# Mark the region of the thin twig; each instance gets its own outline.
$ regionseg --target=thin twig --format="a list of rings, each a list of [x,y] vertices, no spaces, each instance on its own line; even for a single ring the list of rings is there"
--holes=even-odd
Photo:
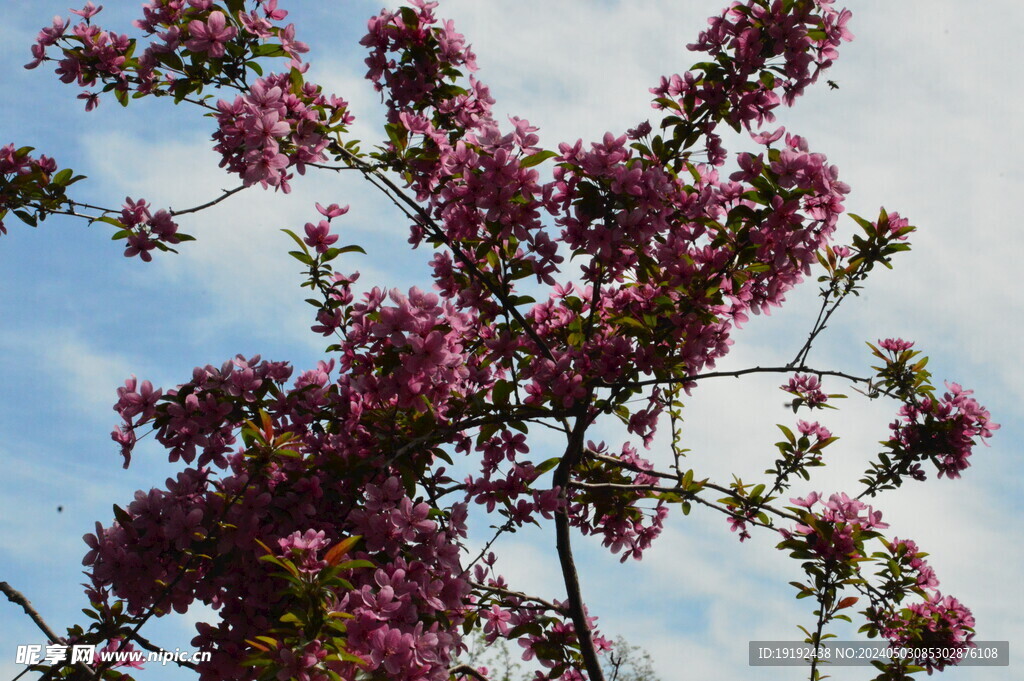
[[[474,560],[467,564],[460,574],[460,578],[468,572],[476,563],[480,561],[486,553],[500,536],[502,534],[512,528],[514,524],[514,520],[510,519],[498,529],[494,535],[481,550]]]
[[[729,377],[738,378],[746,375],[764,373],[804,373],[813,374],[820,377],[827,376],[840,377],[858,383],[869,383],[871,379],[833,370],[826,370],[800,365],[801,366],[754,367],[733,371],[718,371],[672,378],[656,378],[621,384],[600,384],[599,387],[610,388],[615,388],[620,386],[628,388],[643,387],[652,385],[681,384],[689,383],[707,379]]]
[[[571,482],[573,486],[615,489],[628,489],[640,491],[648,490],[653,491],[681,494],[700,503],[707,503],[695,494],[683,492],[679,487],[640,486],[616,483],[587,483]],[[664,472],[651,469],[644,469],[638,466],[604,455],[588,451],[587,456],[639,473],[650,475],[664,479],[679,481],[679,476]],[[701,485],[706,488],[717,491],[739,501],[746,502],[747,499],[732,489],[704,480]],[[799,522],[801,518],[777,509],[771,506],[758,504],[756,510],[765,510],[782,518]]]
[[[0,590],[7,598],[11,602],[21,607],[33,622],[47,637],[50,643],[57,644],[62,644],[66,642],[53,631],[24,595],[6,582],[0,581]],[[95,670],[82,662],[77,662],[75,667],[85,673],[92,679],[98,678]]]
[[[687,492],[678,487],[641,486],[616,483],[587,483],[572,481],[568,485],[573,488],[585,490],[603,490],[601,489],[624,491],[650,492],[678,494],[686,500],[699,503],[746,522],[769,529],[778,529],[771,525],[755,520],[738,511],[707,500],[692,492]],[[799,518],[768,506],[758,506],[755,510],[766,510],[781,517],[799,522]],[[745,498],[726,488],[717,488],[740,502]]]
[[[474,668],[466,664],[460,664],[453,667],[448,670],[450,677],[463,676],[470,676],[479,681],[491,681],[489,679]]]
[[[222,195],[217,198],[200,205],[178,211],[171,209],[168,211],[172,217],[197,212],[213,206],[225,200],[231,196],[247,188],[248,185],[243,184],[230,190],[222,190]]]
[[[567,615],[567,609],[552,602],[539,597],[534,596],[495,585],[487,585],[470,580],[468,583],[473,589],[488,591],[508,597],[513,597],[528,601],[534,602],[549,610],[563,615]]]
[[[824,579],[824,586],[820,594],[818,617],[816,625],[815,634],[809,642],[816,649],[821,646],[822,636],[825,624],[831,620],[831,616],[826,614],[825,599],[829,598],[831,591],[834,587],[832,583],[832,572],[831,567],[826,567]],[[817,668],[819,659],[817,655],[812,655],[811,660],[809,681],[818,681],[818,672]]]
[[[128,632],[128,636],[143,648],[152,652],[165,655],[166,659],[170,659],[179,666],[188,668],[195,671],[199,668],[193,663],[183,660],[178,659],[167,650],[152,643],[137,632]]]

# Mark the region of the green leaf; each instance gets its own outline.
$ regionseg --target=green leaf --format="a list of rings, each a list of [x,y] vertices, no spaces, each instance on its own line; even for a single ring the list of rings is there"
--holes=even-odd
[[[13,210],[14,214],[23,222],[33,227],[37,227],[37,219],[31,214],[26,211],[22,210]]]
[[[124,228],[125,226],[123,223],[116,219],[108,216],[97,217],[96,220],[98,222],[102,222],[120,228]]]
[[[849,213],[850,217],[861,226],[868,235],[873,235],[875,232],[875,228],[873,224],[869,221],[855,214]]]
[[[298,245],[304,252],[308,253],[307,247],[303,240],[296,235],[292,230],[288,229],[281,229],[281,231],[291,237]]]
[[[796,439],[792,431],[787,427],[778,423],[777,426],[783,433],[791,444],[795,444]]]
[[[226,6],[231,16],[237,16],[239,12],[243,12],[245,8],[244,5],[244,0],[224,0]]]
[[[409,29],[414,30],[419,26],[419,19],[414,9],[410,7],[403,7],[399,9],[403,24]]]
[[[293,93],[298,94],[301,92],[305,83],[302,72],[295,68],[290,70],[289,78]]]
[[[65,168],[54,175],[51,181],[54,184],[61,186],[66,186],[72,178],[74,172],[69,168]]]
[[[124,528],[132,524],[132,518],[126,511],[116,504],[113,504],[113,512],[116,519]]]
[[[497,381],[492,390],[492,401],[497,405],[507,405],[512,392],[515,387],[514,383],[510,381]]]
[[[529,168],[538,165],[543,162],[558,155],[556,152],[548,150],[543,150],[526,157],[520,159],[520,168]]]
[[[346,570],[363,568],[363,569],[375,567],[374,563],[367,560],[355,560],[339,563],[338,568]]]
[[[254,56],[259,57],[280,57],[287,56],[280,44],[267,43],[256,46],[252,51]]]
[[[562,457],[552,457],[538,465],[535,469],[539,476],[557,467]]]

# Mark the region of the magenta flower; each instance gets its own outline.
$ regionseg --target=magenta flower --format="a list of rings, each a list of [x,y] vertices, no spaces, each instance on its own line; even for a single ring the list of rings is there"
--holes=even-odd
[[[781,138],[785,132],[785,127],[781,127],[773,132],[765,132],[751,133],[751,137],[755,142],[755,143],[767,146]]]
[[[821,383],[819,378],[813,375],[797,374],[790,378],[788,383],[779,387],[783,390],[801,399],[807,407],[812,408],[820,407],[827,402],[828,397],[821,389]],[[794,401],[794,405],[798,405],[798,401]]]
[[[295,24],[290,24],[280,31],[278,35],[283,50],[294,59],[300,61],[298,55],[309,51],[309,47],[306,43],[295,40]]]
[[[317,202],[316,207],[321,214],[330,219],[346,214],[349,210],[350,206],[339,207],[339,205],[334,203],[330,204],[326,208]]]
[[[271,30],[272,24],[258,15],[255,11],[248,13],[240,12],[238,17],[244,29],[248,32],[260,38],[268,38],[272,36]]]
[[[288,157],[278,152],[276,147],[268,145],[261,150],[257,149],[246,155],[247,166],[242,178],[247,186],[258,182],[264,186],[278,186],[282,182],[284,171],[289,165]]]
[[[914,345],[914,341],[906,341],[901,338],[890,338],[878,341],[880,347],[891,352],[898,353],[912,348]]]
[[[262,8],[267,18],[272,21],[280,21],[287,17],[288,11],[279,9],[277,8],[278,0],[262,0]]]
[[[338,241],[339,236],[330,234],[330,224],[326,221],[320,221],[316,226],[311,223],[305,223],[305,232],[307,236],[304,240],[306,244],[313,248],[319,253],[325,253],[331,245]]]
[[[87,20],[99,13],[103,9],[103,5],[95,6],[93,2],[89,0],[81,10],[77,10],[71,9],[70,12],[79,16]]]
[[[83,92],[76,97],[79,99],[85,101],[85,110],[88,112],[94,110],[99,104],[99,93],[91,92]]]
[[[233,26],[228,26],[226,16],[221,11],[214,11],[207,18],[205,23],[199,20],[193,20],[188,25],[191,38],[184,45],[193,52],[207,52],[212,57],[217,58],[225,56],[225,43],[237,35],[237,29]]]

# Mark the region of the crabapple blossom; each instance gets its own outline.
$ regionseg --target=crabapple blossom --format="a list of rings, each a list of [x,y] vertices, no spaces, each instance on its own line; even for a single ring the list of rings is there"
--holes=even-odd
[[[354,117],[346,100],[305,79],[307,46],[276,0],[152,0],[134,24],[143,37],[130,38],[94,24],[101,7],[78,9],[79,22],[56,18],[36,36],[29,69],[54,60],[59,80],[79,86],[88,111],[109,91],[123,104],[151,95],[198,107],[216,123],[211,136],[221,164],[242,186],[192,210],[153,210],[147,200],[128,198],[118,210],[78,203],[63,190],[79,178],[29,149],[0,148],[0,220],[10,211],[29,224],[56,213],[115,224],[127,254],[144,260],[185,240],[175,220],[256,185],[285,192],[308,171],[354,170],[405,212],[411,247],[427,249],[433,287],[353,289],[360,274],[336,271],[337,258],[364,251],[331,229],[350,206],[315,204],[320,216],[289,235],[312,297],[311,331],[331,338],[325,357],[305,369],[254,355],[196,367],[180,385],[160,389],[133,376],[117,389],[115,441],[127,467],[149,434],[176,470],[161,486],[142,491],[84,538],[90,625],[73,630],[76,639],[118,645],[154,616],[208,606],[216,615],[197,625],[193,645],[212,656],[195,667],[201,679],[441,681],[452,678],[468,632],[480,627],[487,642],[516,639],[540,680],[601,681],[600,654],[610,650],[583,598],[571,545],[574,534],[593,537],[622,560],[643,559],[677,509],[722,514],[742,542],[766,528],[800,564],[808,581],[792,583],[818,603],[815,645],[838,612],[866,597],[865,627],[901,645],[971,645],[974,621],[969,609],[937,591],[938,578],[912,539],[885,540],[882,513],[860,499],[924,476],[921,462],[931,459],[942,477],[959,478],[974,448],[999,428],[967,389],[953,382],[939,395],[913,343],[890,338],[869,347],[882,364],[868,377],[806,366],[807,353],[837,305],[857,289],[871,267],[908,248],[909,220],[883,209],[876,221],[850,216],[864,230],[848,245],[832,244],[849,190],[825,155],[775,121],[836,60],[851,15],[827,0],[734,1],[689,45],[704,61],[651,87],[656,120],[544,148],[538,127],[522,116],[498,117],[468,39],[424,0],[370,17],[364,38],[366,76],[385,104],[384,137],[367,152],[348,133]],[[808,480],[836,435],[818,421],[782,426],[776,461],[754,481],[715,482],[687,466],[682,399],[697,399],[706,380],[757,372],[782,374],[794,407],[833,407],[821,381],[844,379],[901,405],[861,495],[809,493],[781,506],[797,479]],[[795,360],[784,366],[715,373],[749,315],[772,312],[821,265],[825,307]],[[491,543],[529,524],[553,525],[564,592],[550,598],[520,592],[501,575]],[[478,555],[467,548],[470,513],[496,529]],[[623,426],[612,446],[588,439],[611,418]],[[737,151],[726,150],[722,124],[740,133]],[[560,438],[555,452],[535,435],[542,427]],[[281,57],[288,66],[264,71],[265,60]]]

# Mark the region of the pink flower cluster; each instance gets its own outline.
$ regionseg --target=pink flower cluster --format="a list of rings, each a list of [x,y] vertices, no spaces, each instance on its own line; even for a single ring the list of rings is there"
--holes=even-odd
[[[53,159],[41,154],[38,158],[31,155],[32,148],[17,149],[12,143],[0,147],[0,234],[7,234],[3,219],[9,211],[16,211],[22,209],[34,199],[45,198],[48,191],[52,191],[51,175],[57,171],[57,164]]]
[[[969,458],[976,442],[985,442],[999,426],[991,420],[989,411],[982,406],[972,397],[973,391],[963,389],[958,383],[946,383],[947,390],[940,398],[922,397],[916,402],[905,404],[899,411],[901,419],[891,424],[892,435],[889,441],[889,446],[907,456],[931,459],[938,469],[940,477],[959,478],[963,470],[970,466]],[[923,471],[917,475],[923,479]]]
[[[689,49],[709,54],[714,66],[700,65],[696,71],[664,78],[652,91],[658,98],[653,106],[669,111],[672,117],[694,126],[705,136],[708,159],[716,165],[724,161],[719,136],[713,131],[722,119],[738,130],[774,121],[774,109],[783,101],[789,105],[835,60],[841,41],[853,39],[846,26],[852,14],[847,10],[838,11],[828,3],[803,0],[787,5],[749,0],[744,3],[735,2],[720,15],[709,19],[710,26]]]
[[[0,174],[3,178],[5,185],[20,177],[30,176],[41,173],[48,175],[56,171],[57,165],[54,159],[42,155],[37,158],[30,155],[29,150],[18,150],[12,143],[0,147]]]
[[[71,36],[66,35],[71,21],[55,17],[51,26],[41,30],[32,49],[33,61],[25,66],[31,70],[47,59],[47,48],[54,46],[63,38],[77,47],[63,49],[64,58],[59,60],[56,72],[62,82],[87,87],[95,85],[98,79],[110,79],[119,84],[122,90],[128,89],[124,70],[128,53],[134,42],[125,35],[106,31],[91,23],[91,19],[102,7],[75,13],[84,19],[71,28]],[[87,110],[95,108],[96,100],[86,94]]]
[[[83,19],[72,27],[69,20],[55,17],[51,26],[42,29],[32,47],[33,60],[25,67],[32,69],[49,59],[48,50],[56,45],[62,49],[56,72],[63,82],[89,88],[100,83],[113,87],[121,103],[127,104],[129,92],[184,95],[198,85],[202,77],[184,69],[183,60],[201,63],[205,60],[229,61],[235,59],[240,65],[252,59],[258,46],[276,38],[281,52],[297,66],[308,46],[295,40],[295,26],[277,27],[272,23],[283,19],[288,12],[277,9],[277,0],[253,0],[254,11],[239,11],[235,17],[226,14],[210,0],[153,0],[142,7],[143,17],[133,23],[153,41],[136,55],[136,40],[94,25],[93,19],[103,8],[90,2],[81,10],[71,10]],[[99,101],[99,93],[86,91],[78,96],[85,101],[87,111],[94,109]],[[226,80],[213,78],[221,85],[229,84]],[[241,48],[233,52],[228,50],[229,45]]]
[[[276,652],[277,671],[275,678],[279,681],[329,681],[330,677],[326,672],[322,663],[328,655],[328,653],[319,640],[313,640],[297,651],[287,647],[281,647]]]
[[[614,554],[622,553],[620,563],[630,558],[641,560],[644,553],[660,535],[669,512],[668,506],[659,499],[649,509],[640,504],[648,495],[641,493],[629,495],[609,491],[599,492],[584,490],[572,494],[569,508],[570,522],[584,534],[602,535],[602,544]],[[658,479],[651,474],[643,472],[654,468],[651,463],[639,455],[635,448],[626,442],[616,459],[624,466],[622,482],[640,487],[658,484]],[[588,451],[607,455],[604,442],[595,445],[592,441],[588,446]]]
[[[477,305],[490,294],[464,270],[492,271],[488,254],[511,258],[516,275],[503,283],[512,292],[512,279],[531,276],[550,285],[561,259],[556,244],[542,228],[541,214],[550,190],[539,184],[539,173],[531,168],[530,157],[538,151],[536,129],[523,119],[511,118],[512,130],[503,135],[490,113],[493,102],[486,86],[471,77],[461,84],[457,79],[476,69],[474,54],[451,22],[440,23],[433,11],[437,3],[420,1],[398,12],[385,11],[369,21],[369,30],[361,43],[371,48],[367,76],[384,94],[392,133],[391,152],[401,160],[419,200],[425,201],[444,234],[427,234],[422,224],[413,224],[410,242],[417,245],[424,241],[472,246],[464,250],[464,258],[453,259],[448,253],[436,253],[433,264],[436,285],[446,297],[458,298],[460,305]]]
[[[84,537],[91,550],[84,560],[90,571],[94,595],[109,591],[126,602],[127,613],[139,614],[152,607],[183,612],[196,600],[217,607],[221,620],[217,625],[201,624],[194,645],[214,653],[211,661],[200,666],[201,679],[256,679],[256,671],[240,666],[247,640],[268,632],[282,613],[281,587],[259,555],[256,540],[278,547],[278,555],[293,562],[303,574],[313,575],[325,567],[324,551],[341,536],[362,535],[365,549],[353,555],[379,566],[346,575],[355,588],[336,592],[331,612],[348,614],[347,651],[363,660],[362,669],[405,681],[441,681],[460,639],[439,620],[460,623],[468,590],[460,564],[460,542],[465,533],[465,508],[457,504],[439,520],[426,502],[411,500],[397,477],[388,477],[378,465],[360,466],[358,458],[376,455],[362,450],[357,431],[329,435],[301,424],[309,419],[307,393],[322,389],[328,366],[301,376],[289,398],[282,398],[273,417],[273,429],[301,432],[301,439],[291,444],[302,456],[274,460],[258,471],[242,452],[212,460],[207,452],[200,456],[228,469],[220,478],[207,469],[187,468],[163,490],[140,491],[114,524]],[[328,668],[345,677],[355,672],[351,662],[325,660],[319,640],[300,651],[277,651],[282,668],[318,679]],[[260,366],[254,362],[242,362],[219,372],[221,386],[213,388],[210,368],[196,370],[206,381],[207,402],[239,403],[255,381],[235,378],[246,371],[238,364]],[[143,420],[150,414],[157,423],[167,418],[175,402],[150,407],[156,392],[131,380],[121,394],[122,411]],[[216,424],[195,423],[197,435],[211,440],[222,431]],[[344,477],[331,472],[346,456],[352,457]],[[364,500],[354,509],[348,500],[358,492]],[[181,386],[172,396],[195,390],[193,386]]]
[[[809,437],[813,436],[815,440],[814,444],[819,444],[833,437],[832,433],[825,427],[816,422],[807,422],[800,420],[797,425],[798,430],[801,434]]]
[[[192,382],[168,391],[158,418],[154,418],[154,406],[164,391],[153,391],[150,383],[146,380],[137,391],[134,377],[126,382],[126,387],[118,390],[119,401],[114,407],[125,422],[113,432],[112,438],[121,444],[127,468],[131,450],[135,443],[134,430],[151,420],[156,428],[156,440],[169,449],[169,460],[173,462],[181,459],[190,464],[197,456],[200,467],[213,463],[221,467],[227,466],[226,456],[235,442],[233,431],[243,410],[289,378],[293,369],[285,363],[262,361],[259,355],[247,359],[240,355],[218,368],[209,365],[194,370]]]
[[[328,219],[319,221],[316,225],[306,222],[304,229],[306,236],[304,242],[319,254],[325,254],[333,244],[338,241],[338,235],[330,234],[330,221],[349,212],[349,206],[340,207],[336,204],[332,204],[325,208],[317,202],[316,206],[319,212]]]
[[[929,595],[924,602],[912,604],[895,615],[882,621],[882,633],[896,647],[922,650],[922,658],[914,662],[923,667],[931,674],[933,670],[942,670],[947,666],[957,664],[961,658],[957,652],[973,645],[975,619],[969,609],[954,598],[935,591]],[[935,657],[933,651],[950,651],[947,656]]]
[[[500,638],[507,638],[515,630],[524,632],[518,639],[518,645],[523,649],[522,660],[536,660],[545,669],[535,672],[534,681],[585,681],[578,653],[572,652],[579,645],[573,622],[566,617],[567,603],[556,600],[551,602],[537,602],[518,594],[506,592],[507,586],[504,578],[493,574],[495,555],[491,553],[474,567],[474,579],[477,584],[477,593],[473,595],[484,623],[485,641],[493,642]],[[612,649],[612,643],[596,631],[596,617],[585,616],[592,633],[595,650],[600,654]]]
[[[349,373],[353,388],[363,393],[369,403],[433,413],[443,420],[446,416],[449,403],[461,396],[470,395],[489,386],[493,370],[485,367],[478,356],[468,356],[463,350],[478,338],[479,321],[467,312],[460,312],[449,302],[442,302],[437,295],[412,288],[406,296],[395,290],[387,293],[375,287],[351,308],[349,322],[345,329],[347,340],[341,361],[341,369]],[[387,296],[395,305],[384,305]]]
[[[898,562],[903,568],[904,573],[912,573],[915,579],[915,586],[922,589],[931,590],[935,589],[939,584],[936,574],[924,558],[925,554],[921,552],[914,541],[894,538],[889,546],[889,550],[893,555],[894,560]]]
[[[812,551],[824,561],[846,562],[864,556],[863,539],[875,536],[871,531],[889,527],[881,519],[881,513],[856,499],[852,499],[844,493],[834,494],[825,502],[817,492],[812,492],[807,497],[792,499],[792,503],[814,512],[813,519],[806,524],[797,524],[793,530],[779,530],[787,538],[802,534]],[[813,508],[821,502],[821,509]]]
[[[396,11],[383,10],[368,21],[368,32],[360,42],[371,51],[365,61],[368,68],[366,76],[378,91],[387,93],[386,104],[391,122],[396,122],[400,111],[422,111],[430,107],[444,108],[446,113],[455,113],[457,108],[462,117],[470,115],[465,101],[467,93],[460,93],[454,98],[444,92],[443,83],[461,70],[476,71],[475,55],[451,21],[440,23],[433,11],[439,3],[422,0],[412,0],[411,7]],[[489,119],[489,98],[483,88],[476,104],[468,108],[479,107],[476,114]]]
[[[780,386],[781,389],[799,398],[803,404],[812,409],[823,405],[828,401],[828,396],[823,392],[820,379],[816,376],[801,374],[797,374],[790,378],[787,384]]]
[[[878,342],[879,346],[880,347],[896,355],[912,348],[914,345],[914,341],[907,341],[901,338],[887,338]]]
[[[536,515],[550,519],[562,503],[558,490],[536,490],[531,487],[541,474],[526,456],[529,452],[525,435],[503,429],[500,434],[477,443],[475,450],[481,454],[481,473],[479,477],[468,476],[464,482],[467,499],[484,506],[489,513],[497,508],[517,526],[537,521]]]
[[[178,226],[168,211],[161,209],[153,213],[145,200],[134,201],[127,196],[120,215],[120,221],[128,232],[126,237],[127,243],[124,254],[127,257],[138,256],[147,263],[153,259],[150,251],[162,244],[176,244],[180,242],[177,234]]]
[[[248,93],[229,103],[223,100],[218,101],[218,130],[214,133],[215,149],[222,157],[220,165],[241,176],[245,185],[260,184],[264,187],[273,186],[287,193],[290,189],[288,182],[293,176],[285,171],[294,166],[303,175],[306,164],[326,161],[324,151],[329,141],[325,134],[326,125],[334,123],[349,125],[354,120],[345,101],[335,96],[325,96],[316,84],[305,83],[299,92],[293,91],[289,75],[285,73],[271,75],[253,82]]]
[[[330,547],[323,530],[317,531],[310,529],[303,533],[298,531],[278,540],[279,555],[291,561],[300,572],[309,574],[318,572],[327,566],[327,562],[320,557],[320,553]]]

